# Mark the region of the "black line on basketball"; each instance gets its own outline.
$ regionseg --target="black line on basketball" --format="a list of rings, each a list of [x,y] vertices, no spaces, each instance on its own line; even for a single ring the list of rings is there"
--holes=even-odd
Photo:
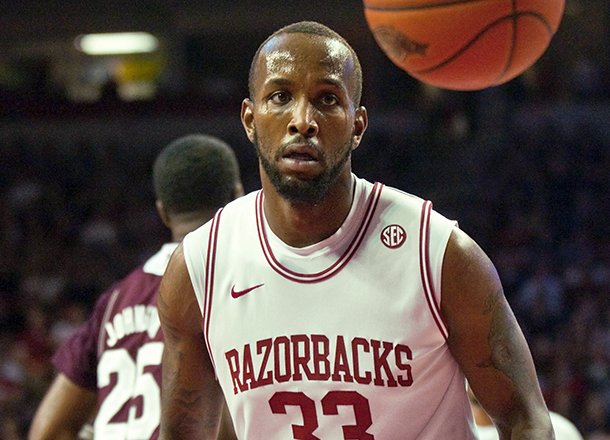
[[[447,0],[446,2],[440,3],[426,3],[414,5],[404,6],[389,6],[385,7],[381,6],[370,6],[364,3],[364,8],[369,10],[380,11],[403,11],[412,10],[429,9],[445,7],[450,6],[459,5],[482,2],[483,1],[490,1],[488,0]]]
[[[496,82],[500,81],[506,73],[512,64],[514,56],[514,52],[516,44],[517,35],[518,27],[518,19],[519,17],[517,11],[517,0],[511,0],[512,8],[512,29],[511,42],[509,51],[507,59],[504,67],[501,72],[496,79]]]
[[[412,71],[415,74],[423,74],[430,73],[445,66],[461,56],[465,52],[490,29],[500,23],[509,20],[515,20],[516,15],[518,19],[524,16],[530,16],[540,21],[547,29],[551,37],[553,36],[553,32],[552,28],[546,19],[542,14],[531,12],[520,12],[517,14],[512,14],[508,16],[501,17],[488,24],[487,26],[480,31],[469,41],[461,48],[448,58],[433,66],[424,69]]]

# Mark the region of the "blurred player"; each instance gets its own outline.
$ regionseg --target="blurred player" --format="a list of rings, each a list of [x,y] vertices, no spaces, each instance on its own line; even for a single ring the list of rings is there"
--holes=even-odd
[[[212,217],[217,210],[233,199],[243,194],[238,165],[234,152],[226,143],[214,137],[197,134],[177,139],[162,150],[154,163],[153,178],[157,209],[161,219],[171,232],[172,242],[166,244],[153,256],[123,279],[115,284],[98,299],[90,319],[56,352],[53,361],[58,373],[35,415],[29,434],[29,440],[75,439],[85,423],[95,416],[93,435],[96,440],[134,440],[157,439],[159,430],[161,363],[163,343],[156,305],[156,296],[161,278],[172,253],[185,234],[195,229]],[[86,430],[79,435],[88,436]]]
[[[254,57],[249,76],[250,97],[242,102],[241,118],[246,134],[257,150],[262,188],[228,204],[201,228],[187,235],[172,257],[161,284],[158,305],[165,341],[163,360],[161,439],[215,439],[224,396],[239,439],[373,439],[468,440],[477,438],[465,386],[466,377],[502,433],[502,439],[553,439],[552,428],[527,343],[505,298],[497,272],[481,248],[453,222],[433,210],[430,202],[379,183],[371,183],[351,173],[352,151],[359,146],[368,124],[367,110],[360,105],[362,78],[358,56],[340,35],[317,22],[299,22],[279,30],[262,43]]]

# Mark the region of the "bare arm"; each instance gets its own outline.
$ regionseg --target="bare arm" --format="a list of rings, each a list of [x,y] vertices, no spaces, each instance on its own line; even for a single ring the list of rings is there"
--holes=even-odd
[[[443,263],[441,308],[449,330],[448,344],[452,353],[462,368],[473,391],[483,407],[491,416],[502,440],[515,439],[532,439],[541,440],[554,438],[549,415],[538,384],[535,368],[527,343],[504,295],[499,277],[491,261],[473,240],[460,230],[455,229],[450,238]]]
[[[186,266],[181,244],[174,253],[170,261],[161,284],[158,302],[158,310],[165,341],[162,364],[161,419],[160,428],[162,440],[203,439],[216,439],[223,406],[223,398],[221,390],[216,380],[201,328],[201,316]]]
[[[96,410],[97,397],[95,392],[77,385],[68,379],[65,375],[60,373],[54,380],[42,401],[36,412],[29,430],[28,440],[73,440],[78,438],[78,434],[82,426],[92,418]]]
[[[233,425],[231,417],[227,407],[226,408],[226,404],[223,411],[221,424],[220,431],[218,438],[218,440],[237,440],[236,434],[235,434]]]

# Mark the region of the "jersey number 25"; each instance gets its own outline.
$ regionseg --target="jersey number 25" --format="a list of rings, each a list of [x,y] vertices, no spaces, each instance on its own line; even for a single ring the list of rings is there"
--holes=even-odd
[[[95,439],[111,439],[140,440],[150,438],[157,427],[160,419],[160,388],[151,372],[145,369],[150,366],[160,366],[163,348],[163,342],[150,342],[143,345],[138,351],[135,363],[126,349],[109,350],[103,353],[98,364],[98,387],[102,388],[112,384],[114,375],[116,382],[110,392],[100,406],[94,425]],[[141,411],[137,411],[136,401],[137,397],[141,397]]]

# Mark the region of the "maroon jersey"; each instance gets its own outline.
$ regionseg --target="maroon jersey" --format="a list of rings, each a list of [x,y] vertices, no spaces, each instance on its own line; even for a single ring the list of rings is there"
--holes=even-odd
[[[100,297],[89,320],[69,339],[57,351],[53,359],[55,367],[78,385],[96,391],[98,395],[98,412],[94,425],[94,439],[131,440],[155,439],[159,436],[161,363],[163,344],[156,304],[156,297],[162,276],[176,244],[167,244],[143,265],[115,284]]]

